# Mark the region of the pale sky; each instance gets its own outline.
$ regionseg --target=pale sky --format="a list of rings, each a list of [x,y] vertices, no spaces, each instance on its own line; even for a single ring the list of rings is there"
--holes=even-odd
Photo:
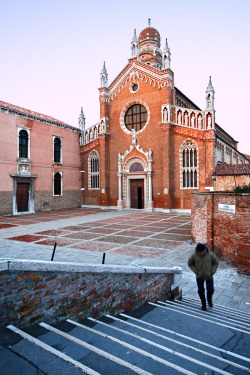
[[[171,68],[175,74],[175,85],[203,110],[205,106],[205,92],[210,74],[215,91],[216,122],[239,142],[239,151],[250,154],[249,90],[250,86],[250,0],[128,0],[124,1],[110,0],[34,0],[0,0],[1,69],[0,90],[0,100],[48,115],[74,126],[78,126],[78,116],[82,106],[86,119],[86,127],[90,126],[99,121],[99,102],[100,72],[105,60],[110,84],[126,65],[131,55],[131,42],[135,28],[138,36],[141,30],[148,26],[147,19],[151,18],[151,25],[160,32],[163,49],[166,37],[171,51]]]

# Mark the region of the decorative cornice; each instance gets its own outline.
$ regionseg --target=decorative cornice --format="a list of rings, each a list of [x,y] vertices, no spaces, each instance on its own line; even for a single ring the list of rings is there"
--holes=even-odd
[[[144,64],[138,61],[133,61],[132,63],[127,65],[124,69],[113,82],[110,86],[109,97],[112,100],[114,96],[116,96],[123,89],[125,85],[128,85],[128,82],[132,80],[139,80],[144,81],[148,83],[154,87],[159,89],[163,88],[167,86],[172,86],[172,76],[168,70],[162,71],[150,66]]]
[[[0,107],[0,112],[17,116],[27,119],[48,124],[53,126],[57,126],[73,131],[80,133],[80,129],[74,127],[65,123],[59,121],[49,116],[43,115],[39,113],[28,110],[25,110],[27,109],[12,105],[8,103],[1,102]]]

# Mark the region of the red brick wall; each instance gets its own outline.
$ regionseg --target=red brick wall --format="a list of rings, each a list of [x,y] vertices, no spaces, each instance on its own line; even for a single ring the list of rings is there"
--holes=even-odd
[[[248,175],[234,175],[236,176],[228,175],[224,175],[226,176],[219,175],[221,176],[216,176],[215,186],[215,190],[217,191],[221,191],[230,190],[228,191],[235,189],[236,186],[240,186],[247,185],[250,183],[250,176]]]
[[[26,326],[44,320],[52,322],[68,318],[78,319],[90,316],[97,317],[108,313],[115,314],[133,309],[143,305],[148,301],[155,301],[163,299],[172,299],[178,295],[179,287],[174,285],[174,273],[180,273],[172,270],[163,270],[158,273],[149,269],[145,272],[144,268],[132,270],[128,267],[119,267],[110,271],[110,267],[105,271],[98,270],[98,266],[91,266],[89,272],[86,265],[84,271],[73,271],[75,265],[71,265],[71,272],[62,270],[38,271],[5,270],[0,272],[0,325],[14,324],[18,326]],[[46,262],[42,264],[38,262],[35,269],[43,269],[44,265],[46,270],[55,264]],[[19,269],[26,268],[22,264]],[[79,269],[82,265],[76,265]],[[106,266],[101,266],[103,270]]]
[[[238,194],[222,192],[211,192],[209,193],[194,193],[192,197],[192,210],[191,214],[192,222],[192,235],[194,242],[201,242],[208,243],[215,252],[225,261],[237,267],[237,272],[250,274],[250,194]],[[231,212],[226,212],[219,209],[219,204],[235,206],[235,213]]]

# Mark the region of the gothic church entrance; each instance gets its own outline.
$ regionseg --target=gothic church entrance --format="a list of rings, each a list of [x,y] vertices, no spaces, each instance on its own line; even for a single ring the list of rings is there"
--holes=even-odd
[[[144,179],[131,179],[130,182],[131,201],[131,208],[139,209],[143,209],[144,207]]]

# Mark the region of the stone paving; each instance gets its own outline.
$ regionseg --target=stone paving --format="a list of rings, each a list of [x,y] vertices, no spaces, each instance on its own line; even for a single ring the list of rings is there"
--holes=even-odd
[[[151,213],[139,210],[122,211],[110,210],[70,209],[36,214],[17,216],[0,216],[0,258],[7,258],[41,260],[50,261],[55,241],[57,245],[54,261],[101,264],[103,253],[106,253],[105,264],[144,266],[154,266],[169,267],[178,266],[183,268],[183,281],[182,285],[183,295],[190,298],[197,298],[197,289],[194,275],[187,266],[187,261],[195,246],[191,242],[191,234],[190,215],[186,213]],[[214,302],[222,305],[247,311],[250,311],[250,277],[237,274],[235,268],[221,261],[218,271],[215,276],[215,289]]]

